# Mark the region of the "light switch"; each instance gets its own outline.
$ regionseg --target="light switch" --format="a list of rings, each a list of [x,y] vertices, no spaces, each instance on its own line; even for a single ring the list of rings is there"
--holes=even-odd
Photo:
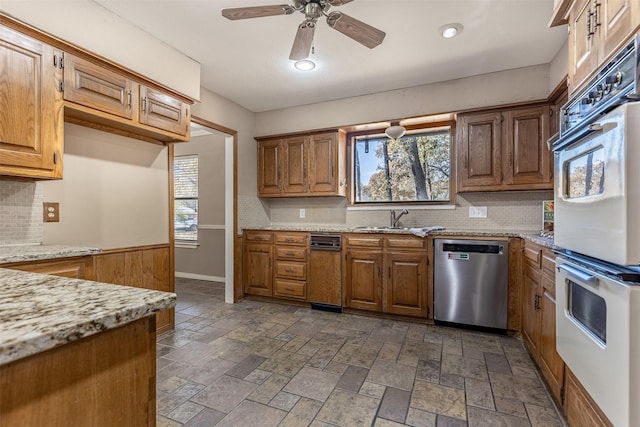
[[[55,202],[43,202],[43,222],[59,222],[59,203]]]
[[[299,212],[299,218],[305,218],[306,214],[306,210],[304,209],[300,209]]]

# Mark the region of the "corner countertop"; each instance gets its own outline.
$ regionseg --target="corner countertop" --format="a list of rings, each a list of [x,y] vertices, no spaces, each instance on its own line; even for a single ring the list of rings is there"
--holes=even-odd
[[[0,265],[4,264],[35,261],[91,255],[100,253],[102,249],[96,248],[55,245],[17,245],[15,246],[0,246]]]
[[[309,232],[324,233],[370,233],[397,234],[412,234],[421,237],[428,235],[434,237],[474,236],[477,237],[518,237],[530,242],[552,249],[557,248],[554,243],[552,238],[544,237],[540,236],[539,231],[531,230],[480,230],[476,229],[472,230],[454,229],[434,229],[420,234],[421,227],[400,229],[394,229],[382,227],[378,228],[373,227],[367,228],[343,225],[274,225],[265,227],[248,227],[242,230],[287,231]]]
[[[51,349],[103,331],[120,326],[175,306],[176,294],[117,285],[32,273],[0,268],[0,365]]]

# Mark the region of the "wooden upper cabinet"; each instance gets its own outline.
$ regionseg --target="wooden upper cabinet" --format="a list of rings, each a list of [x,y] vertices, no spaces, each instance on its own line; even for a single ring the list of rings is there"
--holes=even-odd
[[[540,185],[544,188],[552,188],[552,154],[546,144],[549,134],[549,105],[537,107],[508,111],[504,113],[505,121],[504,125],[507,163],[504,176],[506,185],[525,185],[529,188],[536,188]]]
[[[270,195],[279,195],[282,191],[282,183],[280,177],[280,172],[282,168],[281,163],[281,155],[280,140],[275,140],[261,141],[258,146],[258,189],[259,195],[264,197]]]
[[[70,54],[66,54],[64,58],[64,99],[93,109],[128,119],[133,119],[134,105],[138,98],[137,84],[132,80],[93,63]]]
[[[64,57],[64,83],[65,119],[70,122],[153,142],[171,142],[188,140],[190,135],[189,129],[190,119],[189,105],[161,91],[143,85],[122,73],[95,62],[66,53]]]
[[[62,56],[61,52],[46,44],[0,25],[0,176],[10,176],[41,179],[62,178],[63,128],[63,100],[58,87],[62,80],[62,74],[58,61]]]
[[[490,113],[476,113],[458,116],[457,129],[457,163],[458,177],[457,181],[458,191],[473,191],[478,188],[501,185],[501,128],[502,118],[499,112]]]
[[[344,132],[336,131],[321,134],[299,135],[282,138],[258,139],[258,197],[297,197],[320,196],[346,196],[346,142]]]
[[[549,189],[553,188],[552,168],[552,154],[546,143],[549,136],[549,105],[541,105],[530,107],[499,111],[463,114],[458,116],[457,133],[457,188],[459,192],[474,191],[527,190],[536,189]]]
[[[282,142],[283,162],[282,175],[284,179],[283,184],[283,193],[302,193],[308,191],[307,169],[308,161],[307,144],[306,137],[300,137],[286,138]]]
[[[139,119],[140,123],[169,132],[185,136],[189,135],[190,116],[189,112],[189,108],[187,104],[159,91],[141,85],[139,89],[140,95],[140,114]]]
[[[640,3],[636,0],[576,0],[568,12],[569,34],[569,87],[571,94],[583,86],[590,77],[620,49],[640,27]]]

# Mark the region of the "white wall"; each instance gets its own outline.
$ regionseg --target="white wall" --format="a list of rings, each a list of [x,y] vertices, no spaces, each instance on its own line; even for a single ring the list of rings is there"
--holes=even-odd
[[[560,82],[566,77],[568,73],[569,67],[568,41],[563,45],[549,65],[549,77],[549,92],[553,91]]]
[[[200,98],[200,64],[131,24],[91,0],[65,0],[61,1],[33,0],[0,0],[0,11],[50,34],[118,63],[183,94],[196,99]]]
[[[60,202],[60,223],[45,223],[44,243],[98,247],[104,249],[168,243],[169,200],[168,189],[168,149],[162,146],[98,131],[70,124],[65,124],[64,176],[62,180],[40,182],[44,195],[44,202]]]
[[[504,71],[410,88],[278,110],[256,113],[256,135],[261,136],[305,130],[374,122],[440,113],[456,112],[461,110],[545,99],[549,94],[549,64]]]

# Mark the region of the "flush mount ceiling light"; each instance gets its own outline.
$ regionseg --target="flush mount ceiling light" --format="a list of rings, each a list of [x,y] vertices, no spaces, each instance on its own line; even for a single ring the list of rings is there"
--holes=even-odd
[[[399,125],[399,122],[392,122],[390,127],[388,127],[385,131],[386,136],[390,138],[391,139],[396,140],[400,138],[404,135],[406,131],[405,127]]]
[[[298,70],[303,71],[310,71],[314,69],[315,69],[316,65],[313,61],[306,59],[302,59],[304,60],[299,60],[294,63],[294,67]]]
[[[463,28],[462,24],[456,23],[450,23],[440,27],[440,30],[442,37],[447,38],[447,39],[452,38],[458,35],[462,32]]]

